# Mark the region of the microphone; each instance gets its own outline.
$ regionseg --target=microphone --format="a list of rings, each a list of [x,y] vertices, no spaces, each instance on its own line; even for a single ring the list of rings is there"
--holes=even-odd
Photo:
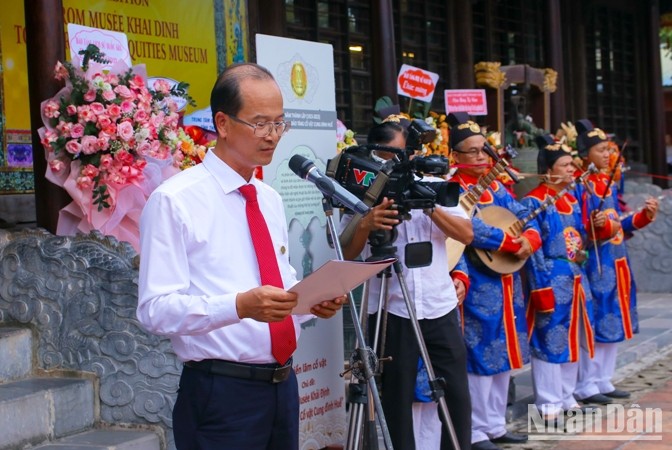
[[[370,208],[356,196],[348,191],[340,185],[334,182],[320,171],[311,160],[297,154],[291,157],[289,161],[289,168],[301,178],[311,182],[326,196],[336,200],[344,206],[358,214],[365,215],[369,212]]]

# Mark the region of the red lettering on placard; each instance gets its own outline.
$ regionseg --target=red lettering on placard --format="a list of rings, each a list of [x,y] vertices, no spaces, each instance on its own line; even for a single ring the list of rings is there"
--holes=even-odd
[[[424,72],[418,69],[412,69],[402,72],[399,76],[398,82],[401,89],[411,97],[425,97],[433,93],[436,86],[434,82],[430,76]]]

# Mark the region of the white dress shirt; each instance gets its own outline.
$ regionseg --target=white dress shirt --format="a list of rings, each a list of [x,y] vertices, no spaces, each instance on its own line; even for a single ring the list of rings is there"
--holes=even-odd
[[[453,310],[457,306],[458,302],[453,282],[448,269],[448,258],[445,244],[446,236],[432,220],[420,210],[411,210],[411,220],[404,220],[396,226],[398,236],[394,243],[397,248],[397,256],[402,266],[407,287],[411,297],[411,303],[415,308],[417,319],[433,319],[441,317]],[[405,245],[416,242],[430,241],[432,245],[432,261],[430,266],[410,269],[405,266]],[[408,312],[396,274],[393,269],[389,281],[387,312],[405,318],[409,318]],[[380,293],[381,279],[374,277],[369,280],[368,314],[377,312]],[[461,207],[449,207],[435,206],[446,211],[451,215],[469,219]],[[344,216],[340,224],[341,233],[353,216],[348,214]],[[362,258],[366,259],[371,256],[370,247],[367,243],[362,253]]]
[[[219,359],[251,363],[275,363],[271,353],[270,336],[268,323],[238,317],[235,301],[237,294],[261,285],[259,271],[245,213],[245,200],[237,189],[247,182],[210,150],[202,163],[168,179],[152,193],[143,211],[140,225],[141,255],[137,317],[144,327],[152,333],[169,336],[178,358],[184,360]],[[254,178],[249,182],[255,185],[261,210],[269,228],[285,290],[296,284],[296,273],[289,263],[287,223],[280,195],[269,186]],[[299,319],[293,316],[297,338],[300,332]]]

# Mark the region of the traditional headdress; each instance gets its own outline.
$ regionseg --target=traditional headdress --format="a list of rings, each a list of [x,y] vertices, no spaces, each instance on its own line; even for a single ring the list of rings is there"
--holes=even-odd
[[[591,122],[585,118],[577,121],[575,125],[578,134],[577,139],[577,148],[581,157],[586,157],[590,148],[600,143],[608,140],[608,139],[604,131],[598,128],[594,128]]]
[[[451,150],[455,148],[462,141],[472,136],[479,135],[483,136],[483,133],[479,125],[469,119],[469,115],[465,112],[455,112],[448,114],[447,121],[450,126],[449,143]]]
[[[567,145],[556,141],[551,134],[546,134],[535,137],[535,142],[539,150],[537,159],[538,173],[543,175],[549,169],[553,167],[554,163],[563,156],[573,156],[573,149]]]

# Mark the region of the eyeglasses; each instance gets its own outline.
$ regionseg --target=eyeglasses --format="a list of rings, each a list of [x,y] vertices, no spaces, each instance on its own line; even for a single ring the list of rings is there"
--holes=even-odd
[[[264,138],[270,135],[274,128],[278,136],[283,136],[291,127],[291,122],[285,121],[274,122],[270,121],[264,122],[258,122],[254,124],[247,122],[233,115],[228,116],[235,121],[248,126],[252,128],[253,132],[256,137]]]
[[[468,151],[462,151],[455,149],[453,149],[453,151],[458,153],[467,155],[471,157],[476,157],[481,153],[486,153],[484,148],[476,149],[477,148],[473,148]]]

